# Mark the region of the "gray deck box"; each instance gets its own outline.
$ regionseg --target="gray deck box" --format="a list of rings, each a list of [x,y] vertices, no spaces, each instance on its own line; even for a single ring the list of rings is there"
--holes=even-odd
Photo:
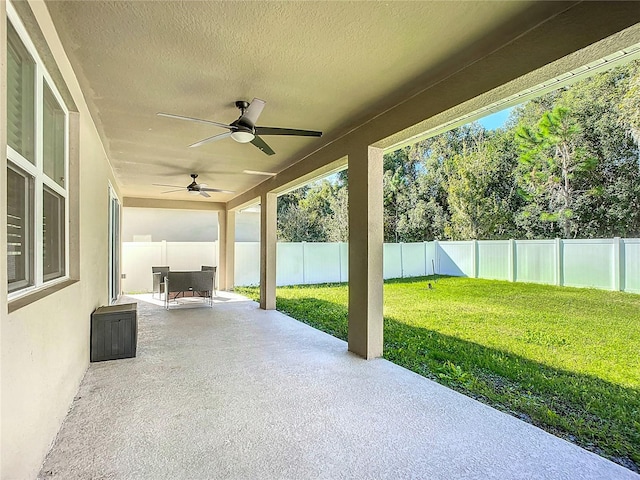
[[[91,362],[95,362],[125,358],[135,357],[137,344],[137,303],[115,305],[98,307],[91,315],[91,339],[90,358]]]

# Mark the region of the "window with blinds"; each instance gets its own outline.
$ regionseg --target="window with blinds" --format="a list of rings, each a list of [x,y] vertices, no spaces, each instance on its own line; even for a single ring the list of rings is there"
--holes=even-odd
[[[35,102],[35,64],[11,23],[7,24],[7,143],[23,157],[35,165]]]
[[[7,173],[7,267],[9,292],[33,285],[33,260],[32,229],[29,212],[33,201],[33,179],[17,169],[9,167]]]
[[[67,274],[68,241],[66,220],[68,207],[67,174],[67,163],[68,113],[58,92],[24,26],[11,6],[7,3],[7,149],[6,153],[7,163],[7,266],[9,299],[27,294],[49,282],[64,278]]]
[[[45,81],[43,96],[44,109],[43,114],[43,150],[44,173],[52,180],[62,187],[65,186],[65,114],[48,85]]]
[[[44,187],[43,203],[43,278],[45,281],[60,277],[65,274],[64,253],[64,236],[65,232],[64,227],[64,199],[51,190]]]

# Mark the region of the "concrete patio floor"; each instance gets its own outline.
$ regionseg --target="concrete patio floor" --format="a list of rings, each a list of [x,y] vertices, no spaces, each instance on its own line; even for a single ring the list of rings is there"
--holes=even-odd
[[[226,478],[259,479],[403,479],[639,479],[636,474],[539,429],[381,359],[365,361],[347,352],[346,343],[274,311],[261,311],[255,303],[230,295],[218,298],[213,308],[177,308],[169,311],[146,301],[138,301],[138,353],[136,358],[91,364],[53,447],[45,461],[39,479],[203,479]]]

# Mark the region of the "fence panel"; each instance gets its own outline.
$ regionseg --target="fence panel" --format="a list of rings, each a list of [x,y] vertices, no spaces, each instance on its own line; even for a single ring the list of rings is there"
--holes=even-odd
[[[348,263],[349,265],[348,258],[348,243],[340,242],[339,244],[340,266],[340,282],[348,282]]]
[[[562,262],[563,286],[592,287],[604,289],[612,289],[615,284],[614,275],[616,270],[613,265],[614,258],[613,251],[613,242],[610,238],[605,240],[598,239],[594,240],[562,240]]]
[[[180,271],[193,271],[200,270],[202,265],[217,266],[217,255],[218,247],[217,242],[166,242],[166,265],[170,266],[171,270]]]
[[[640,293],[640,239],[622,239],[623,250],[622,253],[623,258],[621,263],[624,270],[622,277],[623,279],[623,287],[626,292]]]
[[[235,266],[234,271],[235,281],[235,285],[242,286],[259,285],[260,281],[260,242],[235,242]]]
[[[395,244],[385,243],[383,253],[383,279],[398,278],[402,278],[402,261],[401,248],[400,244]]]
[[[304,265],[303,244],[290,242],[278,242],[277,248],[276,284],[279,286],[305,284],[304,269]]]
[[[307,284],[328,283],[339,283],[341,279],[340,267],[341,269],[340,255],[341,257],[340,247],[338,243],[304,243],[305,250],[304,261],[305,280]]]
[[[402,271],[404,277],[411,277],[424,276],[428,270],[426,264],[425,248],[423,243],[401,243],[402,251]]]
[[[555,240],[515,240],[515,256],[516,260],[515,277],[516,281],[547,284],[554,284],[556,281],[556,271]]]
[[[160,266],[164,265],[162,252],[163,246],[160,242],[127,242],[122,244],[122,257],[123,267],[122,272],[125,276],[122,280],[122,290],[127,293],[140,292],[151,292],[153,287],[152,272],[152,266]]]
[[[511,275],[510,245],[510,241],[478,241],[477,259],[478,263],[477,277],[481,278],[501,280],[509,280]]]
[[[426,275],[433,275],[438,272],[436,262],[437,260],[436,253],[438,249],[437,242],[434,241],[430,242],[423,242],[424,247],[425,249]]]
[[[436,256],[436,274],[456,276],[465,276],[472,277],[474,272],[474,251],[475,245],[473,241],[461,241],[455,242],[451,241],[438,241],[438,250]]]
[[[512,274],[515,281],[551,284],[559,282],[568,286],[620,289],[640,294],[640,239],[597,239],[593,240],[513,240],[513,251],[509,240],[499,241],[428,242],[384,245],[384,279],[428,275],[434,273],[455,276],[477,276],[481,278],[510,280]],[[169,265],[172,270],[199,270],[202,265],[218,265],[217,242],[123,242],[123,292],[152,291],[151,266]],[[277,244],[277,285],[341,282],[348,282],[348,243],[285,243]],[[237,242],[235,246],[235,285],[259,285],[259,242]]]

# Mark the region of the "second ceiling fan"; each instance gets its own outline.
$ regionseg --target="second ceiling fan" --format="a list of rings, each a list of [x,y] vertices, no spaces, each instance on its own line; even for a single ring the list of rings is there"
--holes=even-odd
[[[230,137],[240,143],[251,143],[266,154],[271,156],[275,153],[271,148],[261,137],[261,135],[266,136],[272,135],[287,136],[299,136],[320,137],[323,132],[317,131],[272,127],[265,127],[256,125],[257,120],[261,113],[264,107],[266,102],[255,97],[250,103],[245,101],[236,101],[235,105],[241,112],[240,117],[229,124],[222,123],[201,119],[166,113],[158,113],[157,115],[165,117],[202,123],[228,129],[230,131],[209,137],[188,146],[191,147],[196,147]]]

